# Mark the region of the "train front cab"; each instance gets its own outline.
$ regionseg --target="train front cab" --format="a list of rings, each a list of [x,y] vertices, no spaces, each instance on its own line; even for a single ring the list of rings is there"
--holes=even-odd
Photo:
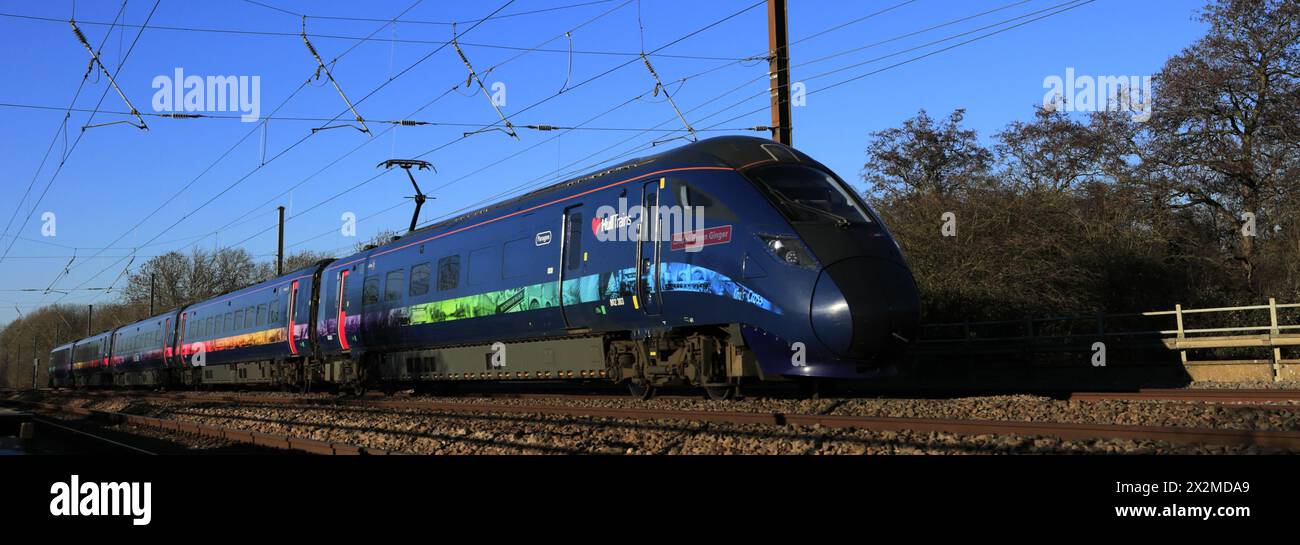
[[[752,281],[775,295],[774,299],[791,302],[784,319],[744,324],[740,330],[764,377],[848,379],[870,379],[894,374],[900,354],[915,340],[919,329],[920,300],[915,281],[895,240],[876,214],[846,183],[823,165],[794,150],[778,144],[767,143],[758,146],[767,155],[737,170],[780,216],[780,221],[760,220],[753,223],[751,235],[778,264],[763,263],[780,271],[778,282],[773,282],[770,275]]]

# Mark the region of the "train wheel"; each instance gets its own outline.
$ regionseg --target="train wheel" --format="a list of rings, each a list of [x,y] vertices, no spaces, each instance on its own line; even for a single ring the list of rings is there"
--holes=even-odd
[[[736,386],[716,386],[714,387],[704,387],[705,397],[708,399],[716,401],[721,401],[731,399],[736,395]]]
[[[628,383],[629,391],[633,397],[643,400],[649,400],[654,396],[655,390],[654,386],[648,383],[629,380]]]

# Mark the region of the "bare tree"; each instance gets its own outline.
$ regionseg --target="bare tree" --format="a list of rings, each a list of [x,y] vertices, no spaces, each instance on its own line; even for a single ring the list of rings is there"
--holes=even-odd
[[[975,131],[960,127],[966,113],[961,109],[956,110],[939,126],[922,108],[914,118],[904,121],[903,126],[875,133],[868,152],[869,159],[863,170],[863,177],[875,193],[912,191],[942,195],[970,188],[982,181],[987,174],[993,159],[992,153],[979,143]]]
[[[1232,0],[1208,4],[1200,17],[1211,26],[1208,35],[1168,61],[1158,78],[1151,129],[1153,149],[1149,159],[1165,186],[1172,205],[1198,208],[1226,230],[1221,238],[1232,245],[1230,258],[1240,264],[1246,287],[1256,289],[1257,239],[1270,236],[1264,226],[1282,211],[1269,205],[1295,192],[1298,180],[1290,174],[1300,156],[1300,21],[1300,4],[1286,0]],[[1240,231],[1251,223],[1252,214],[1257,228],[1254,236],[1241,236]]]
[[[400,235],[397,231],[390,229],[383,229],[367,240],[354,244],[354,251],[359,253],[367,250],[372,247],[387,244]]]

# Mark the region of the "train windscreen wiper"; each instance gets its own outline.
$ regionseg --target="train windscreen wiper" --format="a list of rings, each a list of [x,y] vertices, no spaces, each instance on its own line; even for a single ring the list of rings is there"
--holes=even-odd
[[[791,205],[832,220],[839,228],[846,228],[850,226],[852,222],[848,219],[836,213],[813,206],[809,205],[783,195],[778,189],[771,192],[784,204]]]

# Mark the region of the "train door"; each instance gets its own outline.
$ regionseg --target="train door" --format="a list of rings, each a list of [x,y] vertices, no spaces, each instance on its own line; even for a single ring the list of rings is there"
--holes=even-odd
[[[644,184],[643,189],[641,223],[639,231],[640,238],[637,251],[637,276],[636,297],[639,301],[639,305],[646,315],[658,315],[662,312],[661,290],[662,284],[661,273],[662,247],[660,234],[662,230],[662,215],[659,210],[660,202],[660,194],[663,184],[662,179]]]
[[[562,219],[558,284],[561,313],[563,318],[565,329],[574,327],[568,314],[566,307],[578,303],[571,297],[566,297],[567,293],[565,280],[571,278],[575,279],[581,277],[584,258],[584,252],[582,242],[583,232],[586,227],[583,221],[582,204],[580,203],[565,208]]]
[[[185,368],[191,362],[186,360],[191,354],[197,350],[186,347],[187,336],[186,327],[189,315],[194,313],[182,312],[178,321],[176,346],[182,350],[179,350],[180,356],[180,360],[177,367]],[[207,358],[205,353],[204,358]]]
[[[337,296],[334,306],[337,313],[337,333],[341,350],[346,351],[350,350],[350,344],[347,335],[346,321],[349,308],[347,297],[347,283],[350,271],[347,267],[339,271],[337,281],[338,285]]]
[[[382,283],[385,274],[377,269],[377,262],[373,257],[368,259],[364,268],[364,280],[362,284],[361,309],[350,312],[356,315],[357,330],[353,337],[360,340],[363,348],[373,346],[378,346],[380,339],[376,337],[384,328],[376,316],[382,314],[383,294],[383,287]]]
[[[163,357],[164,367],[172,366],[173,361],[173,354],[171,346],[172,337],[171,318],[165,318],[162,335],[163,339]]]
[[[296,339],[295,324],[297,301],[299,286],[298,280],[294,280],[291,284],[285,313],[286,319],[286,336],[291,354],[297,357],[298,351]]]

